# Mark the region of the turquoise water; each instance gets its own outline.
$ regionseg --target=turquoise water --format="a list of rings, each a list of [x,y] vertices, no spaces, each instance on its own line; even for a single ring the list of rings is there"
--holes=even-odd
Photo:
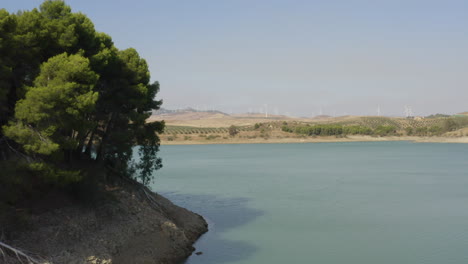
[[[415,264],[468,263],[468,144],[441,144],[398,142],[361,142],[357,143],[275,144],[210,145],[190,146],[162,146],[164,168],[156,172],[157,178],[152,188],[178,204],[203,215],[210,223],[210,231],[198,241],[195,247],[204,254],[190,257],[186,263],[195,264],[243,263],[264,264],[278,263],[359,264]]]

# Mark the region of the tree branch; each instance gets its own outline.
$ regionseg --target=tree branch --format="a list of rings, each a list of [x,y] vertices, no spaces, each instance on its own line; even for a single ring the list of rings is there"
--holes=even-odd
[[[44,264],[49,263],[51,262],[43,261],[39,260],[30,256],[23,251],[8,245],[0,241],[0,254],[4,257],[2,258],[6,259],[6,254],[4,250],[3,249],[7,250],[15,254],[15,255],[19,262],[24,263],[23,260],[27,261],[28,264]]]
[[[17,150],[11,146],[8,142],[8,138],[6,136],[2,136],[4,137],[0,138],[0,142],[5,141],[5,142],[9,149],[23,158],[28,162],[32,162],[30,161],[35,159]]]

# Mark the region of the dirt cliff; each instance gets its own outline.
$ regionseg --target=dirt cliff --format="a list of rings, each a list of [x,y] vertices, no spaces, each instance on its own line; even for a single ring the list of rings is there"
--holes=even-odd
[[[175,205],[165,198],[140,186],[131,185],[108,188],[107,194],[108,198],[96,205],[90,206],[76,205],[76,203],[67,203],[59,208],[38,213],[31,213],[28,217],[26,228],[16,232],[1,240],[11,246],[22,249],[43,263],[70,264],[97,263],[159,263],[163,264],[180,263],[192,253],[194,249],[192,245],[201,235],[207,231],[207,224],[203,218],[197,214]],[[3,258],[0,253],[0,262],[11,263],[21,263],[13,253]],[[2,250],[8,254],[7,249]]]

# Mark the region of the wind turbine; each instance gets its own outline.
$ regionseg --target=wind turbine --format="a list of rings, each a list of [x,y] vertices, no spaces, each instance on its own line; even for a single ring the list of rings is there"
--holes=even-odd
[[[412,117],[413,115],[412,107],[408,105],[405,105],[405,114],[407,118]]]

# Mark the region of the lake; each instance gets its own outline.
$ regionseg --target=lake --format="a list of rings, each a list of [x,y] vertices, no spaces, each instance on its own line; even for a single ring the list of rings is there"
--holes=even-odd
[[[194,255],[187,260],[188,264],[218,264],[222,263],[269,264],[275,263],[362,264],[391,264],[402,263],[415,264],[468,263],[468,145],[460,144],[416,143],[406,142],[352,142],[348,143],[266,144],[163,146],[160,155],[163,159],[164,168],[156,172],[156,179],[151,189],[167,197],[177,204],[203,215],[209,223],[210,231],[194,245],[203,255]]]

